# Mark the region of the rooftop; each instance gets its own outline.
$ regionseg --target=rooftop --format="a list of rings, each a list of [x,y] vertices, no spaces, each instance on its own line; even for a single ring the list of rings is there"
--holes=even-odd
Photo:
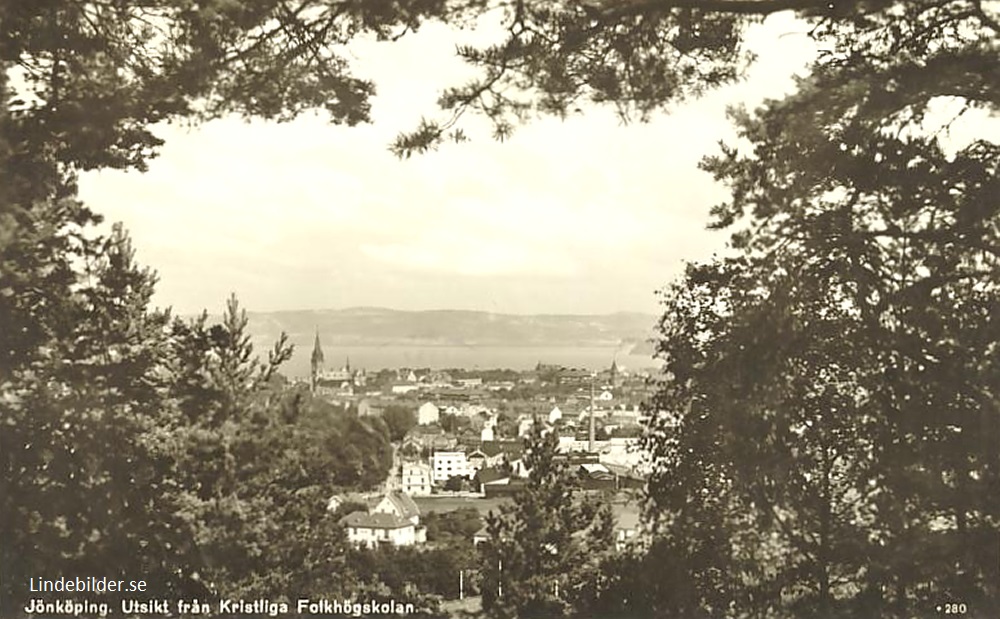
[[[398,529],[413,526],[413,523],[406,519],[393,514],[383,513],[369,513],[362,511],[356,511],[345,516],[340,520],[340,524],[345,526],[362,528],[377,529]]]

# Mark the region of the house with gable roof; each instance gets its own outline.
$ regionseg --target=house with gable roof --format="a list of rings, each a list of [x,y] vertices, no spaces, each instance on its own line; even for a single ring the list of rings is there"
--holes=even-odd
[[[522,441],[514,439],[515,440],[502,440],[482,441],[480,445],[479,450],[486,455],[485,466],[490,467],[497,467],[502,466],[504,462],[511,462],[521,457],[524,447]]]
[[[392,492],[385,495],[382,499],[371,511],[371,513],[383,513],[392,515],[406,520],[415,525],[419,525],[419,508],[410,496],[401,492]]]
[[[400,492],[390,492],[385,495],[376,506],[367,511],[355,511],[343,517],[340,522],[347,530],[348,541],[357,545],[372,548],[382,545],[389,544],[396,546],[410,546],[426,543],[426,528],[420,524],[419,508],[410,496]]]

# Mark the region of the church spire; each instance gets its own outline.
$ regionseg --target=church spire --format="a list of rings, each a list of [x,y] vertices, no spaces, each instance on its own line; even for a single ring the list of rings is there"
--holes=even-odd
[[[324,361],[324,356],[320,342],[318,328],[317,326],[314,344],[314,346],[311,357],[311,390],[315,393],[320,372],[321,372]]]
[[[324,356],[320,341],[319,333],[317,327],[311,359],[311,363],[314,368],[324,363]]]

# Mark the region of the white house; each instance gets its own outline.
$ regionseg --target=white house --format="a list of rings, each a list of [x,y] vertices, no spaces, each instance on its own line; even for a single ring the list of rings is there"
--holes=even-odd
[[[412,496],[425,496],[431,494],[432,480],[432,471],[431,467],[421,462],[406,462],[402,464],[401,486],[404,494]]]
[[[530,471],[526,466],[523,458],[517,458],[509,461],[511,471],[515,477],[524,478],[528,478]]]
[[[611,402],[614,398],[613,393],[609,390],[604,390],[598,395],[596,399],[602,402]]]
[[[426,425],[439,422],[440,412],[437,406],[430,402],[426,402],[418,408],[418,425]]]
[[[496,427],[498,423],[498,415],[494,413],[490,413],[488,417],[484,419],[478,416],[473,418],[473,425],[475,425],[475,420],[477,419],[482,420],[482,427],[480,431],[480,442],[491,442],[495,440],[496,436]]]
[[[463,407],[462,414],[471,418],[480,415],[488,415],[492,414],[491,408],[480,404],[465,404]]]
[[[494,425],[486,424],[482,429],[480,433],[480,438],[481,442],[492,441],[496,440],[495,439]]]
[[[474,533],[472,538],[473,546],[477,546],[481,543],[488,542],[490,539],[488,528],[485,524],[484,526]]]
[[[402,493],[394,492],[385,495],[375,507],[367,512],[357,511],[343,517],[340,522],[347,530],[348,540],[354,544],[371,548],[384,544],[399,546],[406,546],[420,544],[426,542],[426,528],[419,524],[419,509],[410,497]]]
[[[383,513],[393,515],[407,520],[415,525],[419,524],[419,508],[409,495],[403,493],[396,492],[386,494],[382,499],[369,513]]]
[[[550,424],[554,424],[562,418],[563,414],[557,405],[550,411],[548,416],[548,420]]]
[[[521,416],[518,421],[518,437],[526,437],[532,430],[536,422],[535,417]],[[538,422],[542,424],[542,430],[541,432],[543,436],[552,430],[552,426],[543,419]]]
[[[433,480],[435,484],[444,484],[453,476],[469,477],[470,473],[468,463],[465,452],[461,451],[435,451],[432,457]]]

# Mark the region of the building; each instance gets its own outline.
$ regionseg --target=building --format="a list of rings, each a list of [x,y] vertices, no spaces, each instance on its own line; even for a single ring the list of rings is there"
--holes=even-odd
[[[451,478],[457,476],[469,478],[469,467],[465,452],[461,451],[434,451],[432,458],[432,476],[434,484],[444,484]]]
[[[497,414],[489,412],[487,418],[480,415],[476,415],[472,417],[472,426],[476,428],[476,422],[481,423],[480,430],[480,443],[488,441],[494,441],[496,437],[496,428],[499,418]]]
[[[616,549],[621,552],[631,545],[645,546],[649,538],[643,534],[641,519],[641,513],[638,505],[634,503],[629,503],[615,510],[615,521],[614,536]]]
[[[494,424],[487,424],[481,429],[480,434],[480,442],[495,441],[495,428]]]
[[[527,484],[522,480],[506,477],[482,483],[482,492],[485,498],[512,497],[525,488]]]
[[[427,425],[439,422],[440,416],[440,411],[437,406],[430,402],[426,402],[418,408],[417,415],[419,425]]]
[[[545,418],[539,419],[533,416],[519,416],[517,429],[518,437],[522,438],[527,436],[532,430],[536,423],[541,424],[541,435],[544,436],[548,434],[552,430],[552,426]]]
[[[616,475],[603,465],[598,462],[596,463],[582,463],[578,466],[577,473],[577,482],[584,490],[616,490],[618,487]]]
[[[371,548],[386,544],[397,546],[410,546],[424,543],[426,539],[426,528],[419,524],[419,509],[410,496],[398,492],[387,493],[376,506],[368,511],[356,511],[343,517],[340,522],[347,530],[348,541],[354,544]]]
[[[606,469],[616,476],[617,489],[629,489],[640,490],[646,487],[647,479],[647,475],[636,467],[626,466],[606,462],[602,462]]]
[[[409,495],[399,492],[393,492],[385,495],[382,499],[371,511],[371,513],[382,513],[394,515],[398,517],[406,519],[416,525],[419,524],[419,508]]]
[[[505,440],[483,441],[480,445],[480,449],[487,455],[486,466],[493,467],[500,467],[504,462],[508,463],[521,457],[524,447],[522,441],[514,439],[510,440]]]
[[[315,394],[328,397],[345,396],[353,395],[355,386],[363,385],[365,381],[363,370],[352,372],[349,359],[347,357],[345,367],[338,369],[325,369],[325,356],[321,345],[319,333],[317,329],[310,361],[310,390]]]
[[[474,533],[472,540],[474,546],[477,546],[482,543],[488,542],[491,538],[489,533],[488,528],[485,524],[484,526]]]
[[[548,417],[548,421],[550,424],[554,424],[561,420],[563,416],[562,412],[558,406],[555,406],[549,413]]]
[[[518,437],[524,437],[529,434],[534,425],[535,421],[534,417],[522,416],[518,419],[517,433]]]
[[[477,471],[474,476],[473,481],[476,489],[480,494],[485,494],[484,485],[498,480],[510,478],[510,473],[499,468],[491,467],[487,467]]]
[[[559,371],[557,380],[560,384],[569,385],[588,385],[592,383],[594,374],[588,370],[580,368],[563,368]]]
[[[375,405],[372,401],[367,398],[364,398],[357,403],[357,412],[359,417],[370,417],[381,416],[383,410],[381,406]]]
[[[431,371],[420,379],[425,383],[434,388],[446,388],[451,386],[453,381],[451,375],[445,372],[439,371]]]
[[[314,343],[314,347],[311,356],[311,363],[310,386],[312,392],[315,393],[318,385],[318,380],[320,375],[324,369],[324,357],[317,327]]]
[[[432,450],[448,451],[454,449],[457,443],[457,439],[455,436],[445,433],[438,425],[418,426],[413,427],[404,439],[404,446],[411,445],[410,449],[416,448],[417,452],[421,452],[425,449]]]
[[[468,471],[470,475],[474,475],[487,466],[488,455],[480,449],[474,449],[474,450],[467,452],[466,459],[468,463]]]
[[[406,462],[402,464],[401,483],[402,492],[407,495],[412,496],[426,496],[431,494],[433,480],[431,467],[421,462]]]

